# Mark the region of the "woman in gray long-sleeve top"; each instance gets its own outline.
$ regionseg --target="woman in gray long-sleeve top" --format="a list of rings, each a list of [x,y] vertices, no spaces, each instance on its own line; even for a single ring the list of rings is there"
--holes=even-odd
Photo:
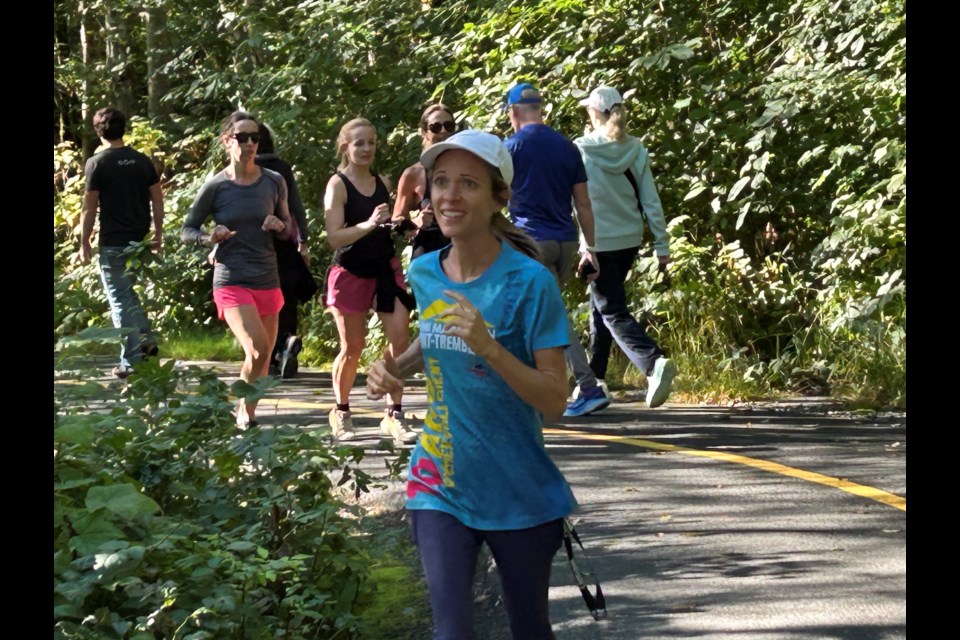
[[[225,320],[244,350],[245,356],[240,377],[249,384],[267,373],[278,328],[278,314],[283,304],[273,237],[289,238],[292,225],[288,209],[286,183],[280,174],[258,166],[254,162],[259,141],[259,124],[250,114],[237,110],[225,120],[220,138],[228,154],[229,165],[202,186],[181,231],[184,242],[213,247],[214,266],[213,295],[220,318]],[[242,428],[255,425],[256,402],[241,402],[237,410],[237,424]],[[200,226],[211,216],[216,225],[210,233],[205,233]]]

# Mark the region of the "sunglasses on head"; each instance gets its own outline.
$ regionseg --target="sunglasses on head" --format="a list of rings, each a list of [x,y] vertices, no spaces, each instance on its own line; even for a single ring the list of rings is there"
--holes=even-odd
[[[440,133],[444,129],[449,133],[453,133],[456,128],[456,123],[453,121],[447,121],[443,122],[437,122],[431,123],[427,125],[427,129],[432,133],[436,134]]]
[[[255,144],[258,144],[260,140],[260,133],[254,133],[240,132],[232,135],[231,137],[241,144],[251,141]]]

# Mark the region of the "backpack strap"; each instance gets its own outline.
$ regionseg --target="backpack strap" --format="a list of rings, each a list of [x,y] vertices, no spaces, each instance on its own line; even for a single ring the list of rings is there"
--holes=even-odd
[[[630,168],[627,168],[624,174],[632,186],[642,218],[645,224],[647,224],[647,218],[642,205],[640,198],[639,188],[636,180]]]

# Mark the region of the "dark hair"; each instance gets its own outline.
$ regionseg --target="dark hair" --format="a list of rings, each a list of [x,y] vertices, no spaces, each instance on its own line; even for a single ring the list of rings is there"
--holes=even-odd
[[[427,128],[427,121],[430,115],[439,111],[443,111],[455,119],[454,113],[450,107],[442,103],[437,103],[428,107],[423,113],[420,119],[420,130],[424,132]]]
[[[257,124],[259,130],[259,124],[253,116],[247,112],[241,110],[237,110],[230,114],[223,122],[221,130],[221,135],[226,136],[231,134],[236,123],[246,120],[249,120]]]
[[[260,141],[258,147],[258,154],[271,154],[276,152],[272,132],[269,126],[264,123],[259,123],[259,127]]]
[[[424,138],[424,135],[427,130],[427,123],[429,116],[437,112],[442,111],[446,113],[456,122],[452,109],[448,106],[442,103],[437,103],[428,107],[423,113],[420,119],[419,127],[422,139],[422,148],[425,148],[426,142]]]
[[[109,107],[105,107],[97,111],[93,118],[93,127],[98,136],[109,141],[117,140],[123,137],[125,133],[126,118],[124,114],[115,108]]]

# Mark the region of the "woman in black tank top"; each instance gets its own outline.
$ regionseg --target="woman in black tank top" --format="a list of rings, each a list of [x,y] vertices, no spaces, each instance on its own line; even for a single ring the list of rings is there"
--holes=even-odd
[[[397,197],[393,212],[393,220],[397,222],[411,219],[411,211],[415,212],[412,220],[419,228],[414,237],[412,258],[448,246],[449,242],[443,235],[433,215],[430,197],[429,183],[423,166],[418,162],[404,170],[399,182]],[[423,152],[431,146],[448,138],[456,131],[456,123],[451,108],[441,103],[437,103],[427,108],[422,115],[420,121],[420,128]]]
[[[409,311],[414,304],[406,286],[387,223],[390,218],[389,195],[391,187],[389,180],[371,171],[377,144],[376,129],[367,119],[357,118],[342,126],[337,141],[337,153],[341,160],[339,170],[328,182],[324,198],[325,222],[328,243],[334,251],[334,257],[326,278],[326,303],[336,322],[340,341],[340,351],[334,361],[332,375],[337,406],[329,413],[330,426],[336,439],[347,440],[354,436],[348,395],[355,380],[358,363],[365,344],[368,311],[374,306],[382,323],[388,341],[387,356],[403,353],[408,345]],[[418,436],[408,425],[402,411],[402,391],[387,397],[387,406],[380,430],[398,442],[411,443]]]

